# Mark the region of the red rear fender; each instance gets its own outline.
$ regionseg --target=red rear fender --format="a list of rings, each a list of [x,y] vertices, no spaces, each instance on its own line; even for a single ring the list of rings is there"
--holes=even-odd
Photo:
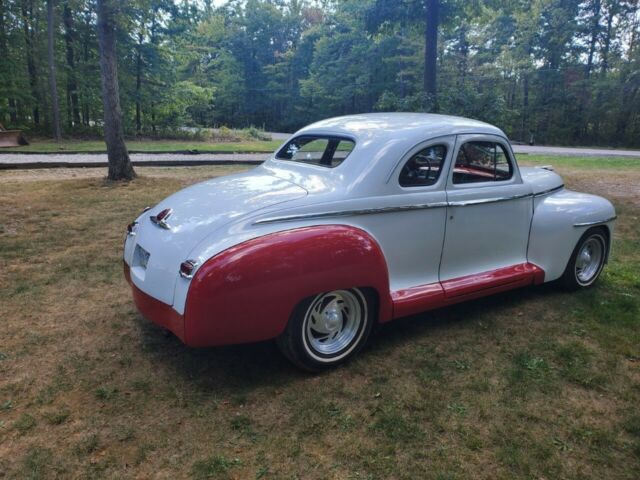
[[[282,333],[295,306],[305,298],[321,292],[352,287],[370,287],[378,293],[379,321],[390,320],[393,308],[390,295],[387,265],[379,245],[368,233],[358,228],[338,225],[327,225],[302,228],[271,234],[244,242],[220,253],[206,262],[196,273],[189,288],[185,312],[185,343],[194,346],[217,345],[260,341],[276,337]]]

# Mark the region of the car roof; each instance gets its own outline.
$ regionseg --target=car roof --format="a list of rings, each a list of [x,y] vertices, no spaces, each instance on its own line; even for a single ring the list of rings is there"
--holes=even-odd
[[[351,115],[326,119],[312,124],[300,130],[296,134],[329,133],[352,137],[357,141],[371,139],[382,141],[386,139],[401,136],[409,142],[422,140],[447,135],[473,133],[506,136],[499,128],[487,123],[462,117],[424,113],[375,113]]]

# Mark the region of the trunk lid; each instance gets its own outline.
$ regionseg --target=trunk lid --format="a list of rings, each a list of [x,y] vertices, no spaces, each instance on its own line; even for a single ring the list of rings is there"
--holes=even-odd
[[[180,264],[197,244],[207,236],[228,223],[246,215],[271,206],[301,198],[307,195],[307,190],[287,180],[270,175],[258,168],[249,172],[213,179],[190,186],[168,197],[142,215],[138,220],[135,242],[129,261],[133,281],[140,289],[167,304],[172,304],[175,282]],[[171,209],[171,213],[165,218],[166,228],[152,222],[151,217],[166,209]],[[135,265],[141,251],[146,256],[145,265]]]

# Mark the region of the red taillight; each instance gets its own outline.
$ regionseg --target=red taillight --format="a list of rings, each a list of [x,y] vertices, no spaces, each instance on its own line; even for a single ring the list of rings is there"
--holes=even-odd
[[[167,220],[172,213],[172,209],[168,208],[170,209],[165,209],[160,212],[156,215],[153,215],[149,217],[152,222],[158,226],[165,229],[169,230],[170,226],[167,224]]]
[[[193,273],[197,264],[198,263],[193,260],[187,260],[183,262],[182,262],[180,266],[180,271],[179,269],[180,275],[184,278],[189,279],[193,277]]]
[[[156,218],[159,222],[164,220],[165,218],[169,216],[169,214],[173,211],[170,209],[164,209],[155,216]]]

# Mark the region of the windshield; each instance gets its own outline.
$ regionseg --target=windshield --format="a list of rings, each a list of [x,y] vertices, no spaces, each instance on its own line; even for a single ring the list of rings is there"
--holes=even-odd
[[[304,135],[295,138],[290,141],[276,153],[276,159],[299,162],[333,168],[341,164],[353,150],[355,143],[351,140],[347,138],[334,136],[310,135]]]

